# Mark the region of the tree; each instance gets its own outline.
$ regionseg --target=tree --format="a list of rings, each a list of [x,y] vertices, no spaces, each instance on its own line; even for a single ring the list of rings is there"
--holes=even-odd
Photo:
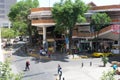
[[[54,29],[60,32],[65,34],[65,35],[68,39],[70,41],[69,44],[72,44],[72,33],[73,29],[75,26],[77,21],[79,21],[83,19],[79,19],[77,18],[83,17],[85,12],[86,12],[88,8],[89,7],[85,5],[85,3],[80,0],[76,0],[73,2],[70,0],[64,0],[66,1],[62,0],[60,1],[62,2],[55,3],[52,9],[52,15],[56,23],[56,29]],[[71,45],[69,46],[70,48],[71,51]]]
[[[20,73],[16,74],[12,73],[12,69],[10,67],[10,63],[7,61],[9,60],[5,61],[4,63],[0,63],[0,80],[22,80],[22,73]]]
[[[95,35],[94,33],[95,37],[95,41],[97,41],[98,37],[99,31],[106,26],[108,26],[111,20],[109,16],[105,13],[96,13],[92,15],[91,18],[91,25],[90,23],[92,30],[93,28]],[[96,48],[97,48],[96,51],[98,49],[98,45]]]
[[[98,31],[104,27],[105,26],[109,24],[111,20],[109,16],[105,13],[96,13],[92,15],[91,20],[91,27],[95,28],[94,29],[94,31]]]
[[[2,28],[1,31],[1,37],[4,38],[9,38],[7,39],[13,38],[18,34],[16,33],[15,35],[15,31],[12,29],[6,28]]]
[[[102,58],[103,66],[106,67],[106,65],[109,59],[107,56],[103,56]]]
[[[101,78],[101,80],[115,80],[114,75],[115,72],[113,71],[109,71],[107,72],[103,72],[103,74]]]
[[[30,10],[31,8],[35,8],[39,6],[39,1],[37,0],[22,0],[20,1],[11,7],[10,12],[8,15],[9,18],[12,23],[12,27],[16,32],[20,32],[22,34],[20,35],[24,35],[28,34],[28,31],[30,36],[32,35],[32,31],[31,22],[32,21],[28,20],[28,15],[30,14]]]
[[[24,35],[28,34],[27,28],[27,24],[23,22],[19,21],[16,21],[11,24],[15,27],[11,28],[17,33],[19,33],[19,35]]]

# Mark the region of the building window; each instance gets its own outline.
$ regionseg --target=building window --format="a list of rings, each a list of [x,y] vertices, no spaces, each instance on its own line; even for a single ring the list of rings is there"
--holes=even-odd
[[[4,5],[0,5],[0,8],[4,8],[5,6]]]
[[[0,0],[0,3],[4,3],[4,0]]]
[[[5,16],[4,15],[0,15],[0,18],[5,18]]]
[[[10,25],[7,23],[3,23],[3,27],[8,27]]]
[[[6,12],[4,10],[0,10],[0,14],[2,14]]]
[[[118,41],[114,41],[114,44],[118,44]]]

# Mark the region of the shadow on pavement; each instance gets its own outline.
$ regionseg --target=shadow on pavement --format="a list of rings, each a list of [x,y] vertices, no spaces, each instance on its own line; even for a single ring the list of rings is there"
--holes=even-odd
[[[18,59],[12,61],[15,61],[13,62],[23,61],[27,59],[28,58],[23,58],[25,59],[21,59],[17,60]]]
[[[14,53],[12,54],[15,55],[25,57],[27,57],[29,55],[27,54],[23,51],[22,50],[20,51],[21,50],[17,51]]]
[[[44,72],[39,72],[41,73],[30,74],[32,75],[26,75],[22,77],[24,78],[34,76],[46,73]]]
[[[32,56],[32,59],[30,60],[35,61],[35,63],[43,62],[43,63],[51,61],[57,61],[68,62],[67,58],[68,60],[68,58],[66,54],[55,53],[50,56],[52,57],[44,56],[40,56],[37,54],[32,55],[34,54],[30,55]]]

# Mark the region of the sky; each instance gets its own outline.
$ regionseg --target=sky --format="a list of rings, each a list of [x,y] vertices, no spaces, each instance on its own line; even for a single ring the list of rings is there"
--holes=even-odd
[[[93,2],[98,6],[111,5],[116,5],[114,4],[120,5],[120,0],[81,0],[86,4],[92,2]],[[39,0],[40,4],[40,7],[52,7],[55,2],[60,2],[60,0]],[[21,0],[17,0],[19,1]]]
[[[81,0],[86,4],[92,2],[93,2],[98,6],[108,5],[112,5],[116,4],[120,5],[120,0]],[[39,0],[40,2],[40,7],[49,7],[50,5],[50,7],[56,2],[60,2],[60,0]]]

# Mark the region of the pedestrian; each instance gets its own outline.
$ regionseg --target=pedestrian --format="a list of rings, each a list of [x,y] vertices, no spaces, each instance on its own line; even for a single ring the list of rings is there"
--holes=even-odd
[[[115,75],[118,67],[115,63],[112,67],[113,67],[114,73]]]
[[[115,64],[112,66],[114,70],[117,70],[118,66]]]
[[[30,62],[28,61],[26,61],[26,65],[25,69],[26,71],[31,69],[30,68],[29,65],[30,67]]]
[[[39,51],[39,54],[42,55],[43,50],[42,46]]]
[[[59,75],[59,80],[61,80],[62,72],[62,70],[60,68]]]
[[[59,71],[62,69],[60,65],[58,63],[58,73],[59,75]]]
[[[48,49],[46,47],[45,49],[46,55],[48,53]]]
[[[48,50],[48,56],[50,59],[51,54],[50,50],[49,52]]]

